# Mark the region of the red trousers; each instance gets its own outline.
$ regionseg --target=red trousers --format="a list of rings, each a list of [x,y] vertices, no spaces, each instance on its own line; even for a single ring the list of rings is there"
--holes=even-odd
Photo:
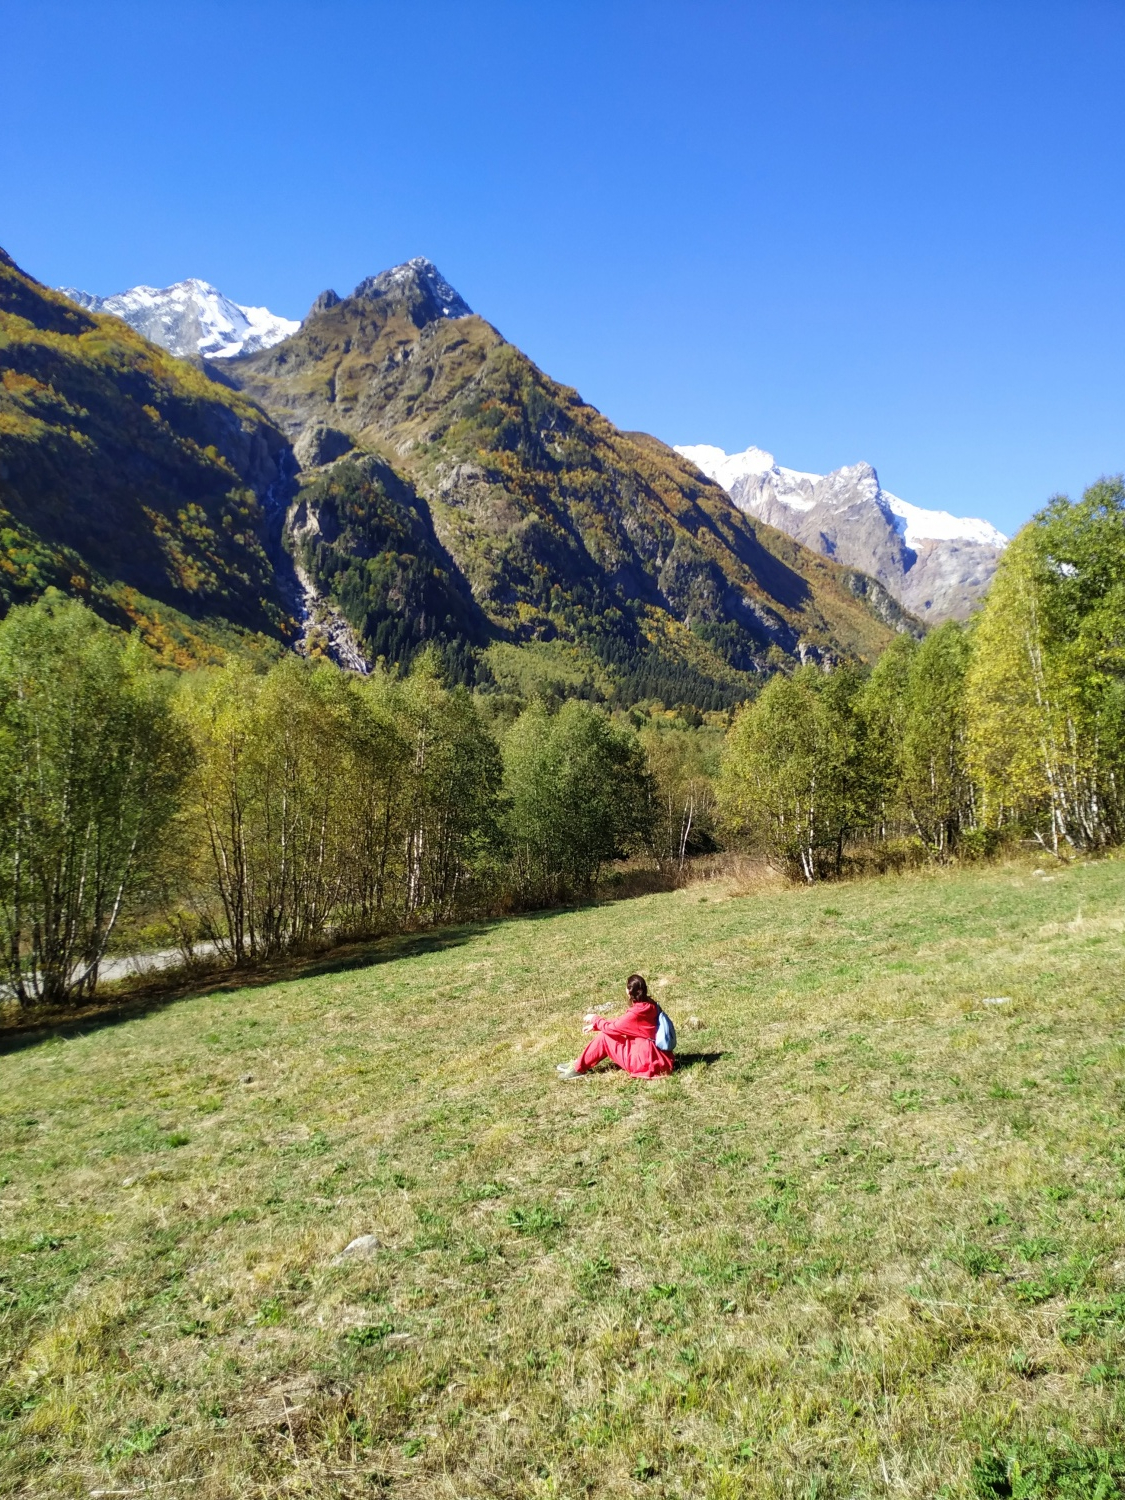
[[[618,1037],[605,1030],[599,1029],[593,1035],[577,1063],[577,1072],[585,1073],[607,1057],[632,1076],[651,1078],[668,1074],[673,1070],[673,1058],[671,1054],[660,1051],[651,1040],[639,1037]]]

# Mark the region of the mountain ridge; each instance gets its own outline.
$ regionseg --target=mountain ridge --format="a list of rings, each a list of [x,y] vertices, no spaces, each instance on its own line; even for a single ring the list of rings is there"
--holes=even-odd
[[[765,674],[803,660],[873,659],[898,629],[920,630],[876,580],[817,555],[738,509],[722,489],[655,437],[621,432],[571,389],[554,382],[467,305],[430,262],[420,258],[364,279],[349,298],[323,292],[298,329],[270,347],[217,359],[176,359],[115,317],[82,308],[0,261],[0,504],[18,525],[0,532],[0,594],[10,603],[52,584],[83,594],[111,615],[128,595],[137,620],[180,610],[186,632],[233,628],[363,668],[381,656],[404,667],[425,644],[437,647],[452,678],[496,690],[494,647],[540,663],[565,658],[565,678],[624,706],[645,699],[723,708],[750,695]],[[40,559],[16,587],[3,584],[31,553]],[[164,491],[151,484],[163,463]]]
[[[733,455],[710,445],[677,445],[675,449],[728,491],[738,507],[814,550],[873,576],[902,607],[931,622],[968,616],[984,594],[1006,539],[990,524],[915,507],[882,489],[873,466],[859,462],[820,476],[778,466],[771,453],[753,447]],[[60,290],[89,310],[112,313],[179,356],[207,360],[216,379],[237,386],[219,367],[277,346],[298,332],[304,324],[276,317],[265,308],[240,307],[206,282],[189,279],[162,290],[141,285],[106,299],[68,287]],[[427,258],[417,257],[360,280],[350,297],[378,302],[388,298],[409,303],[409,319],[419,331],[432,321],[473,317],[473,310]],[[328,288],[312,302],[305,324],[347,300]]]
[[[234,303],[211,284],[198,278],[189,278],[164,288],[139,285],[105,298],[68,286],[56,290],[88,311],[119,317],[140,334],[179,357],[200,356],[205,359],[227,359],[269,347],[297,331],[299,322],[282,318],[263,308]]]
[[[820,558],[742,514],[723,491],[654,437],[622,433],[574,391],[553,381],[458,297],[455,314],[438,307],[432,293],[433,264],[419,260],[362,282],[351,298],[319,298],[297,334],[271,349],[230,363],[230,379],[269,413],[300,454],[320,449],[326,438],[337,448],[375,452],[407,478],[429,507],[437,535],[495,629],[511,640],[575,639],[609,662],[629,652],[706,660],[710,681],[749,690],[753,676],[771,667],[770,651],[793,658],[872,653],[908,622],[879,584]]]
[[[86,600],[120,623],[140,624],[155,641],[157,616],[166,623],[170,651],[209,652],[205,640],[233,629],[284,642],[293,628],[268,548],[267,510],[284,477],[287,447],[281,434],[255,404],[111,317],[86,310],[38,282],[5,255],[0,256],[0,602],[5,608],[55,586]]]
[[[819,475],[778,466],[772,454],[755,446],[734,455],[712,445],[678,445],[676,450],[725,488],[739,507],[786,532],[814,550],[859,568],[877,578],[904,607],[928,622],[967,618],[986,591],[1007,538],[988,522],[915,506],[882,489],[874,466],[862,462]]]

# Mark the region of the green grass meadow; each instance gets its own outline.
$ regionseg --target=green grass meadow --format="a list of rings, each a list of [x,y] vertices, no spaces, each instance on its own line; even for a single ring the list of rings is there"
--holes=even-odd
[[[1125,1495],[1125,862],[1048,868],[1016,864],[800,890],[712,883],[630,901],[452,930],[332,959],[301,978],[202,994],[73,1036],[26,1042],[0,1055],[0,1494],[89,1495],[501,1497],[1109,1497]],[[583,1011],[614,1004],[631,969],[641,969],[680,1026],[680,1067],[670,1079],[640,1083],[612,1071],[564,1084],[553,1065],[577,1053]],[[371,1255],[336,1258],[360,1234],[381,1241]]]

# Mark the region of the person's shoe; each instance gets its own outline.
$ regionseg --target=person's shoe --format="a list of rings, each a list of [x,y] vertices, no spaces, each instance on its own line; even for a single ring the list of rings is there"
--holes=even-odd
[[[572,1079],[580,1076],[576,1063],[572,1061],[566,1063],[557,1065],[556,1071],[562,1079]]]

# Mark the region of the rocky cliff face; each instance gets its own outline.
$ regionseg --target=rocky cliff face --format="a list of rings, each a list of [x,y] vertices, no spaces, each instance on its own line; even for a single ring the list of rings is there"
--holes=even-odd
[[[722,485],[742,510],[771,524],[814,550],[875,577],[901,605],[928,623],[967,618],[986,590],[1007,539],[987,522],[916,507],[881,489],[876,471],[867,462],[845,467],[824,476],[783,468],[764,450],[752,448],[732,456],[710,445],[680,446],[677,451]]]

